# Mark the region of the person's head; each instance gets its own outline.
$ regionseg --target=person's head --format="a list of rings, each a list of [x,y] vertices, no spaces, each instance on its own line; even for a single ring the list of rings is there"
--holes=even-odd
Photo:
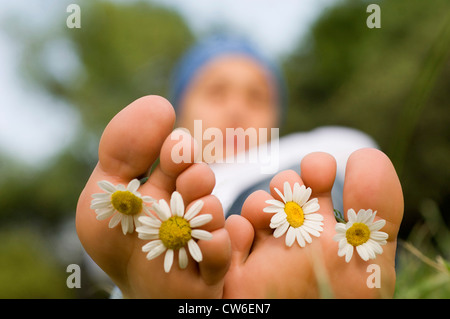
[[[223,136],[224,149],[230,145],[236,149],[235,141],[226,140],[226,128],[232,129],[241,128],[245,130],[253,127],[258,133],[260,128],[266,128],[270,133],[270,128],[278,126],[283,116],[284,102],[284,94],[281,79],[277,68],[259,53],[247,42],[240,38],[225,36],[216,36],[199,43],[190,50],[181,60],[174,75],[172,93],[172,101],[177,113],[177,126],[188,129],[194,136],[194,120],[201,120],[203,132],[209,128],[221,129]]]

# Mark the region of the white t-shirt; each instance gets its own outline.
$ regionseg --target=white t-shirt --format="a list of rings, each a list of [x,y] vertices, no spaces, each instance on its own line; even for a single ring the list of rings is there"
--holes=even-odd
[[[217,196],[223,206],[224,212],[228,211],[236,199],[243,191],[283,170],[295,168],[299,172],[301,159],[307,154],[318,151],[330,153],[337,161],[337,174],[336,179],[344,180],[346,163],[350,154],[359,149],[368,147],[377,148],[375,141],[365,133],[354,129],[334,126],[319,127],[309,132],[294,133],[283,137],[276,141],[270,142],[278,144],[264,145],[249,151],[240,158],[246,158],[246,162],[219,163],[209,164],[216,176],[216,185],[213,191],[213,195]],[[267,172],[269,167],[276,169],[271,172]],[[270,155],[271,162],[266,158],[265,154]],[[254,161],[255,158],[262,161]]]

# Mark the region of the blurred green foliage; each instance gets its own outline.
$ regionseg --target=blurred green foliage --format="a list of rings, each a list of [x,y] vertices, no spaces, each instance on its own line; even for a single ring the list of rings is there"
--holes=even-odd
[[[82,291],[73,292],[65,286],[66,281],[65,265],[60,264],[56,258],[47,258],[55,252],[45,243],[56,238],[51,233],[63,220],[74,218],[78,197],[97,161],[97,146],[102,131],[111,118],[126,105],[141,96],[151,94],[167,96],[171,70],[175,62],[194,39],[189,29],[179,15],[172,11],[141,2],[129,4],[119,4],[106,1],[77,1],[82,9],[82,29],[67,29],[65,9],[46,32],[37,32],[23,22],[17,23],[13,16],[8,22],[9,33],[23,46],[22,59],[23,77],[44,91],[66,102],[78,110],[82,118],[83,127],[75,142],[42,167],[32,169],[24,166],[15,159],[0,154],[0,197],[0,235],[8,245],[4,245],[0,251],[0,298],[54,298],[99,296],[89,291],[89,284],[82,286]],[[79,67],[74,74],[67,75],[55,74],[44,61],[48,60],[49,47],[62,40],[69,43],[79,62]],[[46,232],[9,231],[23,222],[44,228]],[[61,56],[59,62],[64,61],[66,57]],[[84,260],[76,260],[80,265]]]
[[[405,197],[405,219],[401,234],[404,244],[399,246],[397,298],[449,297],[448,272],[436,267],[450,258],[449,232],[443,217],[450,206],[450,91],[447,86],[450,76],[450,2],[443,0],[422,1],[412,0],[372,1],[381,5],[381,29],[368,29],[366,25],[368,1],[346,0],[326,9],[313,26],[308,37],[281,61],[287,78],[289,97],[289,112],[283,133],[308,130],[323,125],[343,125],[360,129],[373,137],[393,161],[400,175]],[[0,154],[0,181],[0,298],[67,298],[90,295],[65,288],[65,267],[54,256],[48,237],[59,223],[74,216],[77,199],[97,160],[96,148],[102,131],[110,119],[127,104],[144,95],[157,94],[167,97],[171,72],[175,62],[196,38],[177,13],[146,2],[77,1],[82,9],[82,29],[66,29],[64,13],[47,31],[37,33],[18,22],[10,21],[10,32],[23,46],[23,76],[46,92],[68,103],[80,113],[83,126],[75,142],[44,166],[36,169],[25,168],[15,160]],[[69,43],[79,62],[76,72],[65,77],[52,72],[43,61],[52,43],[62,39]],[[23,222],[34,227],[18,227]],[[35,226],[46,230],[35,231]]]
[[[396,290],[394,296],[397,298],[450,298],[450,265],[448,257],[448,253],[450,245],[450,230],[446,225],[442,218],[442,214],[434,201],[430,200],[425,200],[420,207],[420,211],[424,218],[424,223],[417,223],[410,232],[406,239],[400,241],[399,250],[397,257],[397,273]]]
[[[450,2],[443,0],[424,1],[416,0],[372,1],[381,4],[381,29],[365,28],[367,1],[348,0],[340,2],[325,12],[312,28],[309,38],[298,46],[294,53],[285,60],[285,66],[290,92],[290,113],[287,131],[308,130],[321,125],[343,125],[356,128],[372,136],[392,160],[400,176],[405,197],[405,225],[411,226],[421,216],[418,208],[423,200],[429,198],[437,201],[443,211],[449,210],[450,203],[450,113],[448,81],[450,77]]]
[[[43,237],[35,227],[27,226],[21,226],[7,229],[2,229],[0,233],[0,272],[0,298],[72,298],[76,296],[75,291],[67,288],[66,283],[66,266],[61,265],[48,248],[46,243]]]

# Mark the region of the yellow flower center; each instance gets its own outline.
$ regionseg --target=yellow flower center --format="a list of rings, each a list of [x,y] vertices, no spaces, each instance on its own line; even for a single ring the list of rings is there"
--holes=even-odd
[[[118,211],[123,214],[130,215],[134,215],[140,213],[142,209],[143,200],[135,195],[129,191],[115,191],[111,196],[111,202],[114,208]]]
[[[178,216],[172,216],[172,217],[163,222],[162,223],[159,230],[159,238],[167,248],[175,250],[185,246],[191,238],[191,229],[190,225],[188,221],[182,217]]]
[[[347,242],[353,246],[358,246],[367,242],[370,237],[370,231],[367,225],[363,223],[354,223],[346,232],[346,234]]]
[[[284,210],[287,216],[287,220],[290,225],[295,228],[302,226],[304,222],[304,215],[303,210],[300,205],[294,202],[290,201],[285,204],[285,208]]]

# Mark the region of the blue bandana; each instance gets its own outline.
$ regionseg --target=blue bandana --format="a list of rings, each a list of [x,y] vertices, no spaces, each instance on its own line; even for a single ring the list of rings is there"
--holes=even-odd
[[[280,110],[280,114],[282,119],[285,112],[286,98],[285,85],[279,69],[275,64],[260,53],[247,41],[243,38],[225,35],[216,35],[198,43],[185,54],[179,62],[172,77],[171,101],[176,111],[179,107],[180,103],[190,82],[200,69],[213,59],[226,54],[239,54],[244,55],[252,59],[264,67],[273,78],[276,88]]]

